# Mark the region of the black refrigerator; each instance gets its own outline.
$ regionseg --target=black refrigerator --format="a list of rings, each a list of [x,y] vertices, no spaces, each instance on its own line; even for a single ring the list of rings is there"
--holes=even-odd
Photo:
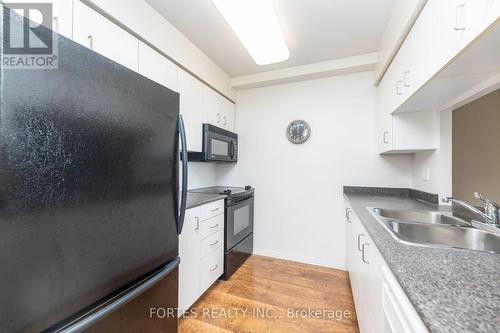
[[[66,38],[58,36],[58,69],[0,69],[0,332],[177,332],[177,322],[172,310],[177,307],[178,265],[178,235],[182,229],[187,179],[187,158],[182,159],[183,183],[179,186],[179,142],[185,148],[185,137],[179,111],[179,94],[172,91]]]

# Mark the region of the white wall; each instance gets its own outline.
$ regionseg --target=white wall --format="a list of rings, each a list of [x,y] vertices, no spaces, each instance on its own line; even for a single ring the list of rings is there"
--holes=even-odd
[[[188,162],[188,189],[195,189],[197,188],[215,186],[216,184],[216,163],[192,162]]]
[[[438,113],[440,127],[438,128],[439,148],[435,151],[416,153],[414,156],[412,170],[412,182],[413,188],[423,191],[439,194],[442,197],[451,196],[452,192],[452,110],[449,109]],[[429,168],[430,179],[425,181],[426,168]]]
[[[255,243],[256,253],[334,267],[345,268],[345,233],[343,185],[386,186],[411,186],[412,156],[379,156],[377,150],[377,93],[373,83],[373,71],[349,75],[292,83],[237,92],[236,130],[239,135],[239,160],[237,164],[217,167],[217,183],[231,185],[253,185],[256,189],[255,212]],[[312,126],[311,138],[303,145],[292,145],[285,136],[285,130],[289,122],[295,119],[304,119]]]
[[[90,0],[95,4],[102,9],[110,14],[119,21],[130,29],[134,31],[178,62],[222,92],[232,99],[236,95],[230,84],[230,77],[207,56],[144,0]]]

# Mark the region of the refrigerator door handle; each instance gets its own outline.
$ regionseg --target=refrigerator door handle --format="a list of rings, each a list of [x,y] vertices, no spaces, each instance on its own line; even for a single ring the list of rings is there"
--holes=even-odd
[[[178,216],[177,225],[177,231],[179,235],[181,234],[183,227],[185,215],[187,200],[188,174],[188,158],[187,147],[186,134],[182,115],[179,114],[178,124],[179,130],[179,134],[181,141],[181,149],[182,171],[182,180],[181,195],[180,208]]]
[[[161,270],[150,276],[138,282],[112,298],[81,316],[65,326],[55,331],[55,333],[75,333],[80,332],[90,327],[106,316],[122,307],[139,296],[152,287],[179,266],[180,258],[176,258],[164,266]]]

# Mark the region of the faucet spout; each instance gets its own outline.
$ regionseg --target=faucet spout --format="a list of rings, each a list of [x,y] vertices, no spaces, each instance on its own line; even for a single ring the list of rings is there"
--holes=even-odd
[[[482,195],[476,192],[475,191],[475,196],[481,200],[486,203],[485,211],[486,213],[483,212],[472,205],[462,200],[450,197],[442,198],[443,202],[448,203],[454,203],[459,205],[479,216],[484,220],[486,224],[492,225],[500,229],[499,220],[499,206],[490,200],[484,199]]]

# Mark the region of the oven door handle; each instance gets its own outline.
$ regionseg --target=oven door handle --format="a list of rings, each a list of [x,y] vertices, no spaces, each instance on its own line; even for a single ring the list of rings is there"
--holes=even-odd
[[[242,198],[242,199],[239,200],[237,199],[230,199],[227,201],[227,205],[228,207],[232,207],[238,205],[240,205],[244,203],[250,202],[254,197],[253,195]]]

